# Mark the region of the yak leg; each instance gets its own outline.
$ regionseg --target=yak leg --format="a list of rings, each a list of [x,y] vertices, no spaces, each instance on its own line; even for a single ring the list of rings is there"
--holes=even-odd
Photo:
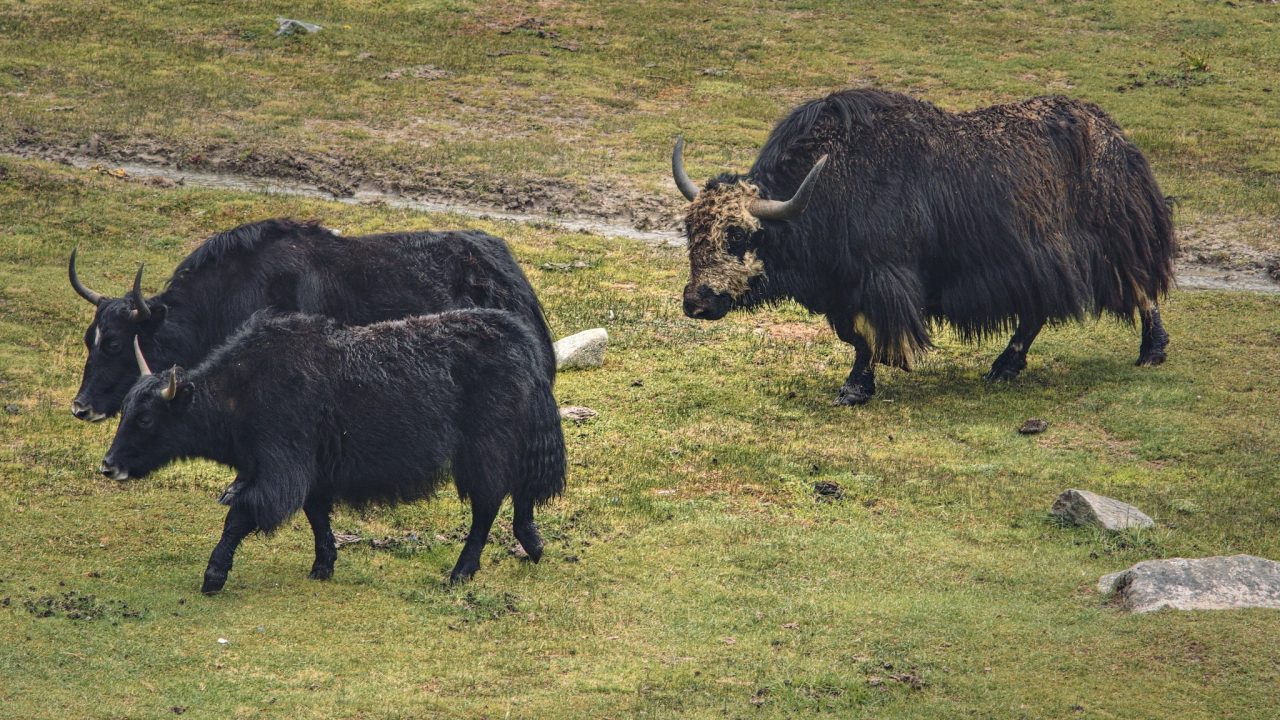
[[[1136,364],[1140,366],[1155,366],[1163,363],[1166,358],[1166,349],[1169,341],[1169,337],[1163,326],[1158,305],[1153,303],[1149,309],[1141,311],[1142,335],[1139,358]]]
[[[534,520],[534,500],[526,498],[521,498],[518,493],[514,500],[514,522],[513,533],[530,560],[537,563],[543,554],[543,541]]]
[[[855,360],[850,372],[832,405],[851,406],[865,404],[875,392],[874,365],[871,348],[865,337],[854,329],[852,319],[834,324],[839,339],[854,346]]]
[[[315,558],[309,575],[310,579],[326,580],[332,577],[335,562],[337,558],[336,544],[331,528],[330,519],[333,503],[330,497],[313,494],[306,499],[303,508],[314,535]]]
[[[1030,320],[1023,318],[1019,318],[1019,323],[1016,330],[1007,347],[994,362],[991,369],[984,377],[988,381],[1005,381],[1014,379],[1026,366],[1026,355],[1029,348],[1043,326],[1043,320]]]
[[[481,552],[486,544],[490,530],[501,506],[502,496],[487,497],[483,494],[474,494],[472,498],[472,523],[464,547],[454,568],[451,573],[450,582],[454,584],[469,580],[479,568]]]
[[[228,512],[225,520],[223,533],[219,542],[211,554],[205,573],[201,592],[207,594],[215,593],[221,590],[226,582],[227,576],[232,567],[234,554],[241,541],[257,528],[257,524],[248,511],[233,505]]]

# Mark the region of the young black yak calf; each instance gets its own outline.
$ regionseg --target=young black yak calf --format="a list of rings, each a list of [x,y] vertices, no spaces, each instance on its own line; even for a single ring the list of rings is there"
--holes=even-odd
[[[206,458],[237,469],[242,487],[231,500],[222,536],[209,561],[201,591],[211,593],[223,588],[238,544],[252,531],[271,532],[300,508],[305,512],[316,537],[312,579],[330,578],[337,553],[328,518],[335,500],[355,505],[404,502],[427,496],[451,473],[461,498],[472,501],[472,527],[450,579],[455,582],[472,577],[502,500],[510,494],[514,501],[514,534],[532,560],[541,558],[543,543],[534,523],[534,507],[563,491],[565,454],[559,415],[540,350],[542,338],[514,313],[476,308],[352,328],[318,316],[258,314],[193,371],[177,367],[152,375],[140,349],[134,348],[142,377],[124,399],[121,422],[101,470],[116,480],[141,477],[179,458]]]
[[[194,366],[259,310],[321,314],[354,326],[447,310],[476,307],[509,310],[522,317],[537,336],[542,374],[553,383],[555,364],[552,341],[536,296],[503,239],[478,231],[420,232],[342,237],[317,224],[275,219],[247,224],[209,238],[179,264],[164,291],[149,299],[142,296],[140,267],[132,289],[124,298],[108,298],[83,286],[76,273],[76,252],[71,253],[69,279],[75,291],[96,307],[95,317],[83,336],[88,355],[79,392],[71,406],[76,418],[97,422],[118,412],[123,398],[138,377],[131,348],[134,337],[155,367]]]
[[[970,340],[1013,328],[1013,338],[987,374],[989,380],[1013,379],[1025,366],[1027,350],[1043,325],[1107,312],[1131,321],[1136,310],[1143,326],[1138,365],[1157,365],[1165,359],[1167,340],[1157,302],[1170,286],[1176,248],[1170,211],[1142,154],[1098,106],[1061,97],[1044,97],[955,115],[908,96],[871,90],[847,90],[799,106],[775,127],[748,174],[718,176],[700,190],[684,172],[679,141],[672,156],[676,184],[690,203],[686,219],[691,275],[684,292],[684,310],[691,317],[714,321],[730,311],[790,298],[826,317],[840,339],[853,345],[856,359],[835,403],[864,404],[873,394],[875,362],[905,367],[930,344],[929,325],[944,319]]]

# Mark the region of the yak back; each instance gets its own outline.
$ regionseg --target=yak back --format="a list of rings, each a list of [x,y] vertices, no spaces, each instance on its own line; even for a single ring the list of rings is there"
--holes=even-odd
[[[872,90],[849,90],[801,105],[776,126],[748,174],[765,198],[789,198],[820,155],[832,155],[807,211],[796,220],[765,223],[769,238],[760,252],[769,276],[768,293],[794,297],[814,311],[864,317],[875,329],[874,346],[882,361],[906,360],[929,344],[928,322],[944,318],[969,339],[1004,330],[1019,316],[1057,322],[1107,311],[1126,319],[1164,294],[1172,283],[1172,262],[1176,249],[1169,209],[1142,154],[1097,105],[1054,96],[956,114],[904,95]]]
[[[343,237],[317,223],[275,219],[247,224],[211,237],[181,262],[160,299],[171,308],[160,345],[174,349],[174,363],[193,364],[229,336],[258,309],[327,315],[345,324],[363,324],[455,309],[492,308],[508,310],[523,318],[540,338],[539,354],[548,377],[555,377],[551,336],[535,293],[503,239],[478,231],[416,232]]]
[[[344,326],[320,316],[259,314],[190,374],[217,426],[232,448],[233,465],[249,484],[243,495],[264,528],[273,527],[297,509],[313,486],[337,500],[358,506],[374,502],[393,503],[421,498],[434,492],[460,458],[483,459],[494,478],[514,476],[503,469],[523,461],[525,444],[561,437],[551,386],[539,363],[539,339],[522,319],[504,311],[474,308],[362,326]],[[258,471],[279,466],[307,469],[291,478]],[[543,500],[563,488],[563,440],[559,440],[561,471]],[[475,474],[466,482],[457,477],[459,493],[465,498]]]

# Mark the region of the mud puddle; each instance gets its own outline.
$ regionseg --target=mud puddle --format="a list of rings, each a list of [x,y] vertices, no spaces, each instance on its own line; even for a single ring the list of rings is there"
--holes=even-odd
[[[684,244],[683,234],[673,229],[642,229],[619,218],[609,219],[568,214],[515,211],[494,206],[451,199],[436,199],[361,186],[339,196],[317,184],[276,177],[263,177],[188,168],[179,169],[168,165],[125,160],[109,160],[83,155],[59,154],[52,159],[80,168],[109,167],[108,172],[123,170],[122,179],[213,189],[314,198],[354,205],[382,204],[391,207],[431,213],[446,213],[481,219],[553,226],[569,231],[632,239],[659,245],[677,247]],[[1264,258],[1258,251],[1201,238],[1197,227],[1183,233],[1184,243],[1191,245],[1176,266],[1177,285],[1183,289],[1218,290],[1280,294],[1280,258]],[[44,153],[9,153],[4,156],[18,158],[40,156]]]

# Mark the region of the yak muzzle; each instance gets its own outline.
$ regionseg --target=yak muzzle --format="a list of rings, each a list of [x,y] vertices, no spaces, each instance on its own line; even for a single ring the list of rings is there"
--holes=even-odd
[[[109,478],[118,481],[123,481],[129,479],[129,473],[117,466],[108,459],[105,459],[99,469],[100,473]]]
[[[732,307],[732,297],[727,293],[717,293],[704,284],[696,287],[690,286],[685,288],[683,306],[684,312],[689,318],[704,320],[716,320],[725,316]]]
[[[78,419],[90,422],[98,422],[105,419],[107,415],[94,410],[88,405],[84,404],[78,399],[73,401],[71,410],[73,415]]]

